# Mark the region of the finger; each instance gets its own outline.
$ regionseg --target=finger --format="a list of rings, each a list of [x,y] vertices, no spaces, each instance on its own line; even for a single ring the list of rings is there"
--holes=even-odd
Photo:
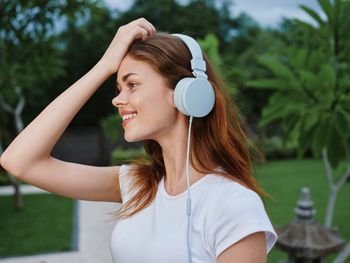
[[[143,40],[147,40],[148,37],[152,35],[152,33],[150,33],[148,29],[141,25],[137,25],[128,32],[128,34],[130,34],[134,36],[134,39],[142,38]]]
[[[128,29],[135,27],[135,26],[140,24],[141,21],[145,21],[147,19],[141,18],[134,20],[129,23],[125,25]]]
[[[148,21],[144,18],[140,18],[138,19],[133,21],[126,25],[128,28],[128,30],[132,30],[130,29],[136,26],[141,26],[147,30],[151,36],[152,35],[156,32],[156,31],[155,27]]]
[[[140,26],[136,26],[135,28],[131,30],[132,36],[133,34],[133,39],[137,39],[142,38],[144,40],[146,40],[148,35],[149,35],[148,31],[142,27]]]
[[[154,32],[153,28],[149,22],[145,20],[141,20],[138,25],[142,27],[147,30],[150,36],[154,34]]]
[[[155,34],[156,32],[156,28],[153,26],[154,25],[149,22],[150,25],[152,29],[152,33]]]
[[[153,25],[153,24],[148,21],[149,20],[144,19],[144,23],[145,21],[150,28],[153,33],[157,32],[156,31],[156,29]]]

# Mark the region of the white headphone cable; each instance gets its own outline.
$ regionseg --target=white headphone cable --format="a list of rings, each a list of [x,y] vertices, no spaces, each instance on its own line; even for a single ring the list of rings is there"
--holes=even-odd
[[[191,130],[193,116],[190,116],[189,122],[188,139],[187,147],[186,160],[186,167],[187,187],[188,191],[187,206],[188,224],[187,225],[187,244],[189,260],[189,263],[192,263],[191,247],[190,242],[190,238],[191,212],[191,202],[190,189],[189,170],[189,157]]]

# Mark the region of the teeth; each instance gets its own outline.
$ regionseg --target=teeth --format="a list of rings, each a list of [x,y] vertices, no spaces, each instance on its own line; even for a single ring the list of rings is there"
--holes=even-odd
[[[128,119],[134,118],[137,114],[135,113],[131,114],[125,114],[123,117],[123,121],[127,120]]]

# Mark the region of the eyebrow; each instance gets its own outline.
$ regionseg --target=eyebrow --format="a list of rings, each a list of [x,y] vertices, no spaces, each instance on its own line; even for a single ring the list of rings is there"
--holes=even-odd
[[[125,82],[127,81],[125,80],[127,80],[129,76],[134,75],[139,75],[136,73],[129,73],[127,74],[122,77],[122,81]],[[118,88],[120,86],[117,80],[116,83]]]

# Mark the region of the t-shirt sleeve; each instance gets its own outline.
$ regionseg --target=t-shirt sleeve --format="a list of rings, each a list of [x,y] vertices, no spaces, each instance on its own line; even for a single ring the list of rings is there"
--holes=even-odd
[[[212,247],[215,251],[216,258],[226,249],[245,237],[253,233],[261,231],[265,233],[266,247],[267,255],[274,245],[277,239],[277,234],[276,234],[264,208],[263,202],[258,194],[251,190],[245,189],[239,193],[230,195],[226,200],[222,200],[221,205],[217,208],[217,212],[213,223]]]
[[[123,164],[125,165],[121,165],[119,171],[119,182],[122,200],[122,204],[125,204],[131,197],[131,189],[130,185],[131,181],[130,170],[130,165],[127,165]]]

